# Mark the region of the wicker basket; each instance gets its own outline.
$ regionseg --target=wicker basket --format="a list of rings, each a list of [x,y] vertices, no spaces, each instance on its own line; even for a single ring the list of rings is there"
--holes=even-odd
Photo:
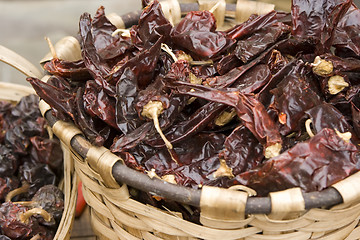
[[[73,156],[75,170],[82,182],[84,197],[91,210],[91,224],[96,235],[101,239],[241,239],[291,239],[295,240],[300,239],[360,239],[359,221],[360,217],[360,173],[355,174],[321,192],[315,192],[303,194],[299,188],[289,189],[284,191],[271,193],[269,197],[260,198],[255,196],[253,190],[240,186],[235,186],[229,189],[223,189],[211,187],[204,187],[200,190],[192,190],[165,182],[156,178],[152,178],[129,168],[122,164],[122,160],[105,148],[92,146],[83,136],[80,130],[71,123],[59,121],[53,117],[52,110],[45,102],[41,101],[40,106],[42,113],[52,127],[53,131],[70,150]],[[180,213],[162,210],[142,203],[131,198],[129,193],[128,186],[134,187],[147,192],[184,203],[200,207],[201,211],[200,220],[202,225],[184,220]],[[74,53],[80,50],[74,39],[68,38],[56,46],[67,49],[71,47]],[[60,58],[67,58],[57,52]]]
[[[70,235],[74,220],[76,202],[78,177],[75,173],[74,166],[74,161],[71,154],[66,145],[62,144],[64,167],[64,177],[61,182],[61,189],[64,194],[64,209],[61,220],[55,235],[54,240],[65,240],[70,239]],[[28,76],[39,76],[39,71],[32,65],[24,59],[15,53],[1,46],[0,47],[0,60],[15,67]],[[0,82],[0,100],[5,100],[13,102],[17,102],[24,96],[31,94],[35,94],[35,92],[32,88],[25,86],[16,84]]]

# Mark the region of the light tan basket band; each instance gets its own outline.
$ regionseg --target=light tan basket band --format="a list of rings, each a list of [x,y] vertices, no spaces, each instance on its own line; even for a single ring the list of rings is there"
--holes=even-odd
[[[1,45],[0,46],[0,61],[5,63],[15,68],[27,76],[41,78],[43,74],[42,73],[41,71],[30,62],[29,61],[18,54],[7,48]]]
[[[274,4],[267,3],[256,1],[242,0],[238,0],[236,6],[236,11],[235,18],[237,23],[240,23],[245,21],[248,20],[251,14],[257,14],[262,15],[260,14],[265,14],[273,10],[274,10],[275,6]]]
[[[71,144],[71,140],[72,140],[74,136],[79,135],[79,134],[82,135],[82,133],[74,124],[67,122],[66,122],[59,120],[53,125],[52,129],[55,135],[60,139],[71,149],[72,149]]]
[[[163,12],[165,16],[169,21],[172,25],[174,25],[180,22],[181,18],[181,10],[179,2],[176,0],[168,0],[164,1],[160,1],[160,2],[162,9]]]
[[[32,88],[25,86],[14,84],[10,83],[0,82],[0,99],[9,101],[16,102],[20,101],[22,97],[31,94],[35,94],[35,92]]]
[[[88,161],[89,165],[97,171],[98,171],[101,176],[103,179],[104,183],[107,187],[114,188],[119,188],[118,184],[114,178],[112,173],[112,169],[115,163],[119,161],[121,161],[121,159],[114,154],[110,152],[107,148],[103,147],[91,147],[88,152],[86,157],[86,161]]]
[[[237,221],[245,219],[245,208],[248,196],[248,194],[244,192],[208,186],[203,186],[201,193],[200,203],[201,213],[201,217],[202,217],[208,220],[213,219],[235,221]]]
[[[360,172],[358,172],[337,183],[332,186],[333,187],[339,192],[342,197],[345,204],[350,203],[352,203],[356,201],[359,202],[360,198]]]
[[[273,192],[269,193],[271,200],[271,213],[275,214],[278,213],[300,212],[305,210],[305,202],[300,188],[291,188],[293,189],[288,189],[283,191]]]
[[[114,13],[110,13],[106,15],[106,16],[112,24],[118,28],[119,29],[125,29],[125,25],[122,19],[118,14]]]
[[[42,116],[45,116],[46,112],[50,110],[51,110],[51,108],[44,100],[40,100],[39,103],[39,108],[41,112]]]
[[[226,1],[224,0],[198,0],[199,8],[200,11],[206,10],[211,11],[214,6],[216,7],[213,12],[214,15],[216,20],[217,27],[221,27],[224,23],[226,11]]]

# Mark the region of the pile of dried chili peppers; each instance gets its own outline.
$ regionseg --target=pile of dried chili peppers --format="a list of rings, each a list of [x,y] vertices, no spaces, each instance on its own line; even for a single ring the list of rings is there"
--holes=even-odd
[[[56,187],[62,177],[63,161],[63,157],[59,140],[55,138],[50,138],[46,129],[46,122],[42,117],[38,107],[39,97],[35,95],[29,95],[21,99],[17,105],[11,103],[6,101],[0,101],[0,239],[30,239],[34,237],[37,239],[53,239],[55,233],[61,218],[64,207],[64,197],[62,192]]]
[[[105,146],[122,158],[129,167],[176,184],[197,188],[206,185],[225,187],[241,184],[254,188],[261,197],[271,192],[298,186],[304,191],[319,191],[347,177],[360,169],[359,141],[360,125],[360,11],[351,0],[327,0],[315,1],[293,0],[291,13],[272,11],[264,15],[252,15],[248,20],[225,31],[216,31],[216,21],[212,13],[205,11],[189,12],[177,25],[172,26],[163,14],[159,3],[155,0],[144,8],[138,23],[129,30],[119,30],[106,18],[103,7],[99,8],[94,17],[85,12],[80,18],[78,39],[82,49],[82,60],[71,62],[56,58],[46,63],[43,67],[52,75],[47,84],[35,78],[28,78],[38,95],[51,105],[58,119],[74,122],[93,144]]]

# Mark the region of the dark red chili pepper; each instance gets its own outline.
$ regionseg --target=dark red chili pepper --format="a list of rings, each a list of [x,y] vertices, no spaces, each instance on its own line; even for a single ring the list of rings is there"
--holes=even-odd
[[[334,31],[339,21],[346,13],[353,1],[349,0],[345,1],[332,0],[312,1],[294,0],[292,3],[292,20],[293,26],[292,35],[300,39],[305,39],[313,43],[316,47],[316,54],[321,54],[329,52],[331,45],[332,47],[334,36]]]
[[[261,163],[264,157],[263,152],[263,146],[259,143],[251,132],[244,126],[240,125],[233,130],[231,134],[227,137],[224,143],[224,150],[219,154],[221,158],[225,160],[227,165],[232,169],[233,176],[249,170],[252,169]]]
[[[144,49],[144,50],[134,57],[130,58],[129,60],[124,63],[119,61],[120,64],[114,66],[107,76],[107,82],[113,85],[117,84],[125,70],[126,69],[130,69],[133,73],[136,80],[137,88],[142,89],[146,87],[151,81],[153,77],[155,72],[156,66],[160,53],[161,44],[162,44],[164,40],[163,38],[159,38],[157,42],[148,49]]]
[[[188,13],[173,30],[171,34],[171,39],[177,45],[190,51],[190,53],[204,58],[211,58],[224,52],[232,46],[235,42],[235,41],[227,37],[224,33],[215,31],[216,27],[216,22],[213,14],[207,11],[197,11]]]
[[[36,78],[28,77],[27,80],[32,86],[40,98],[44,99],[47,103],[58,111],[64,114],[69,116],[74,122],[75,120],[75,95],[64,91],[63,90],[48,84]]]
[[[340,20],[334,31],[334,39],[333,44],[336,49],[336,55],[343,57],[350,57],[348,56],[356,57],[360,56],[360,49],[359,26],[360,10],[353,3],[345,14]]]
[[[306,110],[308,110],[320,104],[321,104],[321,99],[317,94],[310,86],[305,77],[306,71],[304,67],[303,63],[300,62],[285,76],[275,89],[271,90],[271,92],[274,96],[274,101],[270,107],[271,108],[275,109],[278,115],[284,114],[287,117],[285,122],[280,122],[280,131],[282,135],[286,135],[293,131],[299,130],[302,127],[299,123],[301,118],[304,116]]]
[[[93,81],[87,81],[85,85],[85,89],[82,95],[85,111],[91,116],[95,116],[99,118],[113,128],[118,129],[116,122],[115,115],[115,99],[109,96],[103,89]]]
[[[43,186],[50,184],[55,185],[57,184],[59,180],[51,169],[45,164],[41,164],[39,163],[35,164],[30,162],[26,162],[20,166],[19,169],[19,178],[21,182],[25,183],[25,182],[29,184],[29,188],[27,192],[25,194],[25,198],[30,198]]]
[[[40,188],[39,189],[32,198],[31,201],[31,207],[34,208],[40,208],[48,212],[52,217],[55,221],[46,221],[42,218],[38,218],[39,222],[43,225],[48,226],[53,226],[59,223],[61,219],[63,211],[65,206],[64,201],[64,195],[62,191],[57,187],[56,186],[49,184],[51,185],[46,185]]]
[[[147,49],[156,43],[158,39],[164,36],[165,37],[164,41],[168,41],[169,36],[172,29],[172,25],[170,23],[164,15],[161,9],[161,4],[156,0],[150,4],[146,7],[144,9],[140,17],[137,27],[138,36],[141,41],[141,46],[138,42],[136,45],[139,49],[139,47]]]
[[[235,55],[243,62],[246,63],[268,48],[286,35],[290,32],[290,26],[284,24],[280,22],[276,22],[261,29],[256,32],[249,37],[238,41],[235,51]]]
[[[57,176],[61,176],[63,172],[63,153],[60,145],[60,141],[56,138],[51,139],[43,137],[38,136],[34,136],[30,138],[31,143],[31,147],[30,152],[31,160],[36,163],[43,163],[47,164],[50,168]]]
[[[104,126],[100,123],[100,119],[96,118],[92,118],[86,113],[83,100],[84,89],[80,87],[79,87],[77,91],[75,100],[76,102],[76,114],[77,118],[76,119],[75,124],[80,127],[80,128],[94,145],[99,146],[103,145],[109,136],[110,132],[110,127],[108,126]]]
[[[47,61],[44,65],[44,69],[50,73],[51,74],[59,76],[66,78],[69,78],[74,81],[81,81],[85,79],[90,79],[91,77],[88,70],[85,66],[83,60],[75,61],[77,62],[72,62],[64,60],[61,60],[57,58],[54,58],[48,62]]]
[[[7,147],[4,145],[0,145],[0,153],[1,151],[0,160],[0,176],[3,177],[11,176],[16,172],[20,162],[18,159],[18,158],[17,154],[15,154],[11,147]]]
[[[129,49],[131,48],[131,44],[130,37],[126,36],[123,36],[119,34],[113,34],[117,28],[109,21],[105,15],[104,7],[102,6],[98,8],[98,9],[91,23],[92,34],[95,48],[97,53],[101,59],[107,60],[120,57],[122,55]]]
[[[340,138],[334,130],[326,128],[307,141],[297,144],[292,148],[284,152],[280,155],[269,160],[262,165],[248,172],[243,173],[230,180],[234,184],[238,183],[246,185],[256,190],[259,196],[265,196],[270,192],[282,190],[294,187],[301,187],[305,192],[316,191],[320,191],[359,170],[359,152],[357,147],[349,142],[349,143]]]
[[[111,70],[107,63],[103,62],[101,58],[97,52],[94,42],[94,38],[92,34],[92,20],[90,14],[85,13],[80,17],[79,28],[79,34],[83,60],[86,67],[98,85],[102,86],[107,93],[111,96],[115,95],[114,87],[109,84],[105,79]]]
[[[275,124],[266,111],[265,107],[261,103],[257,101],[253,95],[242,93],[236,89],[230,90],[219,90],[201,86],[180,82],[172,83],[178,93],[202,98],[231,106],[235,108],[238,116],[243,122],[243,123],[266,148],[277,145],[277,148],[281,147],[282,140]],[[276,150],[274,154],[278,154],[280,150]]]
[[[259,16],[255,15],[250,16],[249,20],[245,21],[245,22],[235,26],[227,31],[226,35],[232,39],[241,39],[246,36],[250,35],[255,32],[272,23],[276,22],[279,18],[284,17],[284,13],[279,13],[275,11],[270,11],[269,13],[262,15]]]

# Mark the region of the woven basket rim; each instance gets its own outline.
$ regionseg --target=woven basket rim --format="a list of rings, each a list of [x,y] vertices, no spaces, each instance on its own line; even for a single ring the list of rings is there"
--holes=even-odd
[[[170,184],[166,181],[155,178],[151,178],[147,175],[132,169],[123,164],[118,156],[113,155],[115,163],[112,167],[111,171],[114,179],[118,184],[125,184],[149,193],[153,193],[166,198],[170,197],[171,200],[177,201],[180,199],[175,199],[171,196],[174,192],[178,193],[191,194],[183,197],[191,201],[184,202],[194,206],[200,206],[199,203],[202,189],[195,190],[191,188],[173,184]],[[354,197],[350,199],[344,196],[348,190],[343,190],[343,186],[337,186],[342,184],[345,188],[348,187],[347,181],[353,182],[360,178],[360,170],[358,172],[321,191],[302,193],[302,199],[298,199],[296,200],[305,203],[304,210],[323,207],[331,207],[343,203],[349,203],[360,202],[360,198],[357,197],[360,195],[360,188],[351,188]],[[61,139],[65,142],[68,142],[70,147],[74,153],[80,156],[84,159],[88,159],[87,154],[90,148],[101,156],[100,149],[92,145],[80,132],[75,132],[69,139]],[[245,212],[247,214],[267,214],[271,213],[272,203],[270,196],[265,197],[249,196],[245,204],[246,205]],[[42,112],[52,127],[57,122],[61,122],[61,120],[57,120],[53,115],[50,107]],[[271,193],[280,193],[289,194],[295,188],[291,188],[285,190]],[[104,173],[92,165],[97,170],[101,176],[107,175],[109,171]],[[166,188],[154,189],[159,184]],[[147,179],[150,184],[144,184],[143,179]],[[122,175],[123,172],[128,172],[128,174]],[[116,174],[116,171],[120,171],[121,173]],[[70,127],[77,129],[74,125]],[[169,185],[171,189],[169,194]]]

